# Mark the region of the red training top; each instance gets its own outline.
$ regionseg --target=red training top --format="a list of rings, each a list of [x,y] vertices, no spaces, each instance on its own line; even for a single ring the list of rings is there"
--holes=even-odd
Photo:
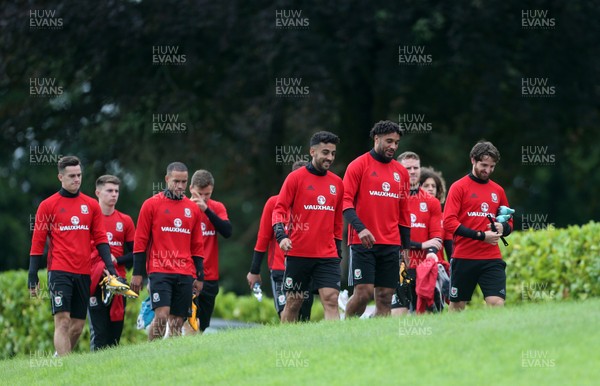
[[[357,158],[348,165],[344,178],[344,191],[343,210],[354,208],[358,217],[365,226],[373,235],[375,239],[375,244],[394,245],[400,245],[400,234],[398,226],[410,227],[410,218],[408,204],[408,200],[410,188],[408,172],[405,167],[395,160],[386,163],[376,160],[370,151]],[[356,231],[349,225],[348,236],[348,244],[362,244]]]
[[[160,192],[145,201],[140,211],[134,242],[134,253],[146,252],[147,257],[146,266],[148,274],[155,273],[183,274],[196,277],[196,271],[192,256],[199,256],[204,257],[203,240],[201,229],[201,212],[196,203],[185,197],[180,200],[175,200],[165,197],[164,193]]]
[[[134,241],[135,231],[134,223],[131,217],[117,210],[116,210],[109,216],[103,214],[103,218],[111,254],[116,257],[121,257],[124,253],[124,247],[125,243]],[[101,265],[103,270],[105,264],[95,248],[93,248],[91,257],[92,259],[92,271],[94,271],[97,265]],[[126,270],[125,265],[115,264],[115,268],[119,276],[125,278],[126,276]]]
[[[488,231],[487,225],[491,222],[485,216],[489,214],[494,220],[500,205],[509,206],[503,187],[489,179],[485,184],[475,180],[473,176],[468,175],[453,183],[450,188],[444,208],[443,225],[445,229],[453,234],[461,224],[476,231]],[[502,258],[498,245],[492,245],[485,242],[465,237],[454,235],[454,248],[453,257],[467,259],[487,259]],[[508,224],[513,227],[512,217]]]
[[[97,201],[79,191],[75,197],[68,197],[69,193],[61,191],[54,194],[42,202],[37,210],[30,254],[35,255],[43,255],[46,239],[50,240],[47,258],[48,271],[63,271],[78,274],[91,275],[91,240],[97,244],[108,242],[102,216],[102,211]]]
[[[292,243],[292,248],[286,255],[291,256],[313,258],[327,258],[338,257],[336,245],[334,239],[341,240],[343,224],[342,209],[342,202],[344,191],[342,179],[330,171],[322,176],[311,173],[307,167],[302,167],[290,173],[285,180],[281,189],[272,217],[272,225],[279,223],[288,224],[288,234]]]

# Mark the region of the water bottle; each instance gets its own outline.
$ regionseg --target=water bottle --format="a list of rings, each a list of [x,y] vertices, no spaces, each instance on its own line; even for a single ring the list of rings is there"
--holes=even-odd
[[[257,282],[253,285],[253,289],[252,287],[253,294],[260,303],[262,300],[262,291],[260,285],[261,284]]]

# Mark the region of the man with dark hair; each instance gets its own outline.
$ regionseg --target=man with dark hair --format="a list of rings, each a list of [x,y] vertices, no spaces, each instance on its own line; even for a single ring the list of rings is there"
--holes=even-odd
[[[493,231],[487,216],[495,218],[500,206],[509,206],[504,190],[501,186],[491,180],[490,176],[500,158],[499,152],[491,142],[481,140],[469,152],[473,170],[466,176],[453,183],[449,191],[444,210],[443,224],[445,229],[454,235],[454,248],[451,269],[450,310],[463,310],[470,299],[477,284],[480,286],[486,303],[491,306],[503,306],[506,295],[506,264],[502,259],[501,253],[497,244],[501,236],[509,236],[512,226],[512,218],[507,222],[493,222],[497,231]]]
[[[199,328],[202,333],[210,326],[210,321],[215,305],[215,300],[219,290],[219,253],[217,232],[227,239],[232,235],[232,226],[229,220],[224,204],[211,198],[214,188],[215,181],[211,173],[206,170],[197,170],[192,177],[190,186],[191,200],[196,203],[200,211],[200,218],[205,256],[204,263],[204,281],[202,290],[194,298],[194,302],[197,309],[196,315],[199,320]]]
[[[135,232],[134,224],[131,217],[115,209],[119,196],[120,179],[112,175],[103,175],[96,180],[96,195],[103,214],[103,219],[110,248],[112,261],[116,268],[120,280],[125,281],[126,273],[126,265],[133,263],[133,244]],[[92,253],[92,269],[89,305],[90,327],[90,344],[91,350],[96,350],[111,346],[115,346],[119,344],[123,328],[126,302],[124,296],[103,296],[103,290],[100,284],[105,266],[97,253]]]
[[[417,277],[417,268],[428,259],[438,262],[437,254],[442,248],[442,214],[440,201],[420,188],[420,177],[421,171],[420,158],[416,153],[408,151],[398,155],[397,161],[408,170],[410,185],[410,195],[408,201],[411,223],[410,261],[405,262],[406,273],[410,279],[405,285],[400,285],[392,299],[392,315],[403,315],[408,313],[409,308],[420,313],[426,310],[424,302],[417,300],[416,286],[417,280],[421,281],[421,277]],[[437,310],[441,307],[438,296]],[[434,267],[437,271],[437,263]]]
[[[197,205],[185,196],[188,177],[187,167],[182,162],[174,162],[168,165],[165,180],[168,188],[144,201],[140,212],[134,242],[134,265],[131,286],[137,294],[141,290],[142,276],[145,268],[148,273],[151,301],[155,316],[149,332],[149,340],[164,337],[168,320],[171,335],[180,336],[184,319],[188,316],[192,299],[192,291],[201,292],[204,278],[203,255],[203,240],[201,230],[201,213]]]
[[[397,149],[402,132],[398,125],[390,121],[377,122],[369,133],[375,144],[372,150],[358,157],[348,165],[344,178],[344,217],[349,224],[348,235],[348,242],[350,246],[349,285],[354,284],[354,291],[346,307],[346,317],[363,315],[367,304],[374,295],[376,304],[375,316],[385,316],[390,314],[392,297],[399,280],[399,253],[401,244],[407,254],[410,241],[410,216],[408,208],[409,178],[406,169],[394,159],[394,154]]]
[[[335,134],[324,131],[314,133],[310,141],[311,162],[306,166],[290,173],[283,183],[272,217],[273,230],[280,247],[286,255],[284,287],[286,294],[286,303],[280,317],[283,323],[297,321],[299,312],[304,300],[314,288],[318,290],[324,309],[325,319],[339,319],[338,300],[341,276],[340,266],[343,219],[342,214],[343,184],[340,178],[328,170],[335,159],[336,149],[339,139]]]
[[[82,169],[80,160],[74,156],[64,156],[58,162],[58,178],[61,183],[61,190],[40,203],[37,212],[31,247],[28,285],[31,296],[37,296],[39,284],[38,274],[39,264],[47,239],[49,239],[48,258],[48,283],[55,326],[54,343],[57,355],[62,356],[70,353],[75,346],[84,327],[90,295],[91,247],[92,240],[110,275],[117,275],[111,259],[110,250],[102,217],[102,211],[97,201],[80,192]]]
[[[274,195],[267,200],[262,213],[250,271],[247,275],[247,280],[251,290],[256,283],[261,283],[260,270],[261,265],[265,252],[268,252],[268,268],[270,272],[271,283],[276,311],[280,317],[286,303],[286,298],[283,286],[283,281],[285,270],[285,258],[283,252],[277,243],[274,234],[272,226],[271,227],[273,210],[277,201],[278,195]],[[309,292],[302,304],[299,314],[299,321],[310,321],[311,310],[313,299],[312,292]],[[292,171],[308,165],[308,161],[296,161],[292,166]],[[287,225],[285,231],[291,231]]]

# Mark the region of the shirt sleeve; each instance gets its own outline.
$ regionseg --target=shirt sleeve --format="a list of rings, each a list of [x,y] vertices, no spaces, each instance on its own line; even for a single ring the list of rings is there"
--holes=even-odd
[[[441,226],[442,222],[442,217],[441,206],[440,201],[434,198],[429,200],[431,213],[430,216],[430,221],[428,229],[429,229],[429,236],[428,234],[429,239],[436,238],[442,238],[443,231]]]
[[[280,223],[287,224],[289,220],[289,215],[288,214],[293,204],[294,200],[297,183],[296,181],[295,174],[290,174],[283,183],[282,187],[278,196],[277,202],[273,211],[271,223],[273,225]]]
[[[410,188],[410,181],[408,173],[406,169],[400,164],[401,170],[400,192],[399,205],[399,220],[398,225],[405,227],[410,229],[411,225],[409,204]]]
[[[42,201],[36,212],[35,219],[32,241],[30,252],[30,255],[43,255],[45,245],[48,234],[51,227],[52,219],[54,218],[50,213],[48,207],[47,201]]]
[[[135,237],[135,226],[131,217],[127,215],[125,216],[124,217],[124,230],[125,228],[124,238],[125,242],[133,242]]]
[[[352,161],[348,166],[344,175],[343,180],[343,206],[342,210],[350,209],[351,208],[355,209],[355,201],[358,190],[360,185],[361,169],[360,164],[356,161]]]
[[[462,189],[454,183],[450,188],[447,197],[443,214],[443,223],[444,229],[448,232],[453,235],[461,224],[458,219],[458,215],[461,208],[461,197]]]
[[[258,252],[266,252],[274,234],[272,226],[272,217],[274,206],[277,200],[277,197],[271,197],[265,204],[261,217],[258,231],[257,240],[255,245],[254,250]]]
[[[153,214],[151,199],[144,201],[138,217],[138,221],[137,226],[135,231],[134,242],[134,253],[146,252],[151,233],[151,230]]]
[[[93,239],[97,247],[100,244],[104,243],[108,244],[108,239],[106,233],[106,228],[104,223],[102,211],[97,201],[93,200],[90,200],[90,206],[92,209],[92,235],[91,239]]]
[[[191,237],[191,242],[190,251],[192,256],[206,257],[204,247],[204,238],[202,234],[201,223],[200,218],[201,220],[200,210],[196,205],[195,207],[196,211],[195,216],[195,222],[192,228]]]
[[[334,230],[334,239],[338,240],[342,240],[343,226],[343,213],[344,191],[345,188],[341,180],[339,185],[338,200],[335,211]]]

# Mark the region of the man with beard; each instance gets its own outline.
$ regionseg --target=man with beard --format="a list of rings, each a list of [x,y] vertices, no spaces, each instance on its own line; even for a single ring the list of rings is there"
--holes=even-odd
[[[335,134],[324,131],[314,133],[310,141],[310,153],[312,160],[308,165],[290,173],[284,182],[273,211],[272,224],[277,242],[286,255],[284,286],[286,293],[286,303],[281,315],[282,323],[296,322],[304,300],[309,296],[312,289],[318,289],[321,302],[324,308],[325,319],[339,319],[338,300],[341,277],[340,262],[343,221],[342,212],[342,202],[344,191],[342,179],[328,170],[335,159],[336,149],[339,139]]]
[[[354,283],[354,291],[346,307],[346,317],[362,315],[368,303],[374,295],[376,304],[375,316],[385,316],[390,314],[392,296],[399,281],[399,258],[400,244],[405,248],[403,253],[407,253],[410,243],[410,213],[408,207],[409,187],[409,177],[407,171],[394,157],[402,132],[398,125],[390,121],[380,121],[369,131],[374,143],[373,149],[357,158],[349,164],[344,177],[344,216],[349,224],[348,235],[348,242],[350,246],[350,265],[349,284]]]
[[[512,219],[507,222],[494,222],[497,231],[493,231],[487,216],[495,217],[500,206],[509,206],[504,189],[489,178],[500,158],[499,150],[490,142],[481,140],[469,152],[473,170],[466,176],[451,185],[444,210],[443,227],[454,235],[454,248],[451,265],[450,311],[462,311],[471,297],[476,285],[479,284],[487,305],[503,307],[506,295],[506,264],[502,259],[501,253],[497,244],[500,237],[509,235],[512,227]]]

